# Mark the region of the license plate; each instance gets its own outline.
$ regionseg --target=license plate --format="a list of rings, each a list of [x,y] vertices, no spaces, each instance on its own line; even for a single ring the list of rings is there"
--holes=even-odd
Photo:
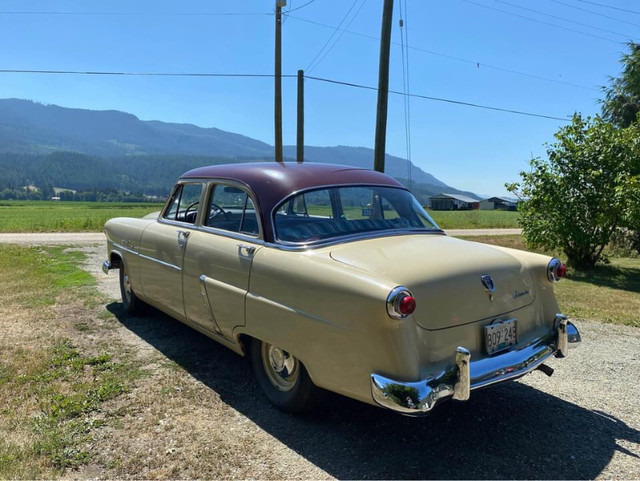
[[[485,326],[485,345],[487,354],[492,354],[496,352],[504,350],[517,343],[517,339],[516,320],[514,319],[498,322]]]

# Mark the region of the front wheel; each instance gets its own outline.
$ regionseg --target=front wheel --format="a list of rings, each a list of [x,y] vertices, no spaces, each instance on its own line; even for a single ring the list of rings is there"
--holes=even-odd
[[[133,314],[141,311],[143,302],[137,298],[131,287],[129,275],[126,265],[122,260],[119,271],[120,288],[123,306],[127,313]]]
[[[310,411],[318,402],[322,392],[311,380],[303,364],[296,358],[286,351],[268,343],[257,340],[253,340],[250,347],[250,356],[253,369],[258,382],[269,400],[277,407],[285,412],[300,413]]]

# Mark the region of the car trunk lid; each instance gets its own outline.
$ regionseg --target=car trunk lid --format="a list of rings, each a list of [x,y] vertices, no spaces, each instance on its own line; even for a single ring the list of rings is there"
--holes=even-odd
[[[407,287],[415,297],[417,304],[413,317],[423,328],[432,330],[448,328],[490,318],[497,318],[531,304],[535,297],[533,281],[530,273],[520,261],[511,255],[485,244],[465,241],[437,234],[386,237],[342,244],[332,248],[331,256],[334,260],[382,277],[387,281]],[[494,289],[491,293],[491,283]]]

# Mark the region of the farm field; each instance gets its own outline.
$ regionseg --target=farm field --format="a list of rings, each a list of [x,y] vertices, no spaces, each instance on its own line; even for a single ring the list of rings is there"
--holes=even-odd
[[[594,270],[579,271],[569,268],[565,279],[558,283],[554,287],[561,310],[571,317],[582,319],[595,319],[605,322],[636,327],[640,327],[640,258],[612,257],[609,264],[597,266]],[[490,236],[468,237],[467,240],[529,251],[522,237],[517,236]],[[545,253],[556,256],[563,261],[563,255],[559,253]]]
[[[38,201],[0,201],[0,232],[100,232],[108,219],[119,216],[140,217],[161,209],[163,204],[159,203],[110,203],[88,202]],[[518,212],[496,211],[428,211],[442,229],[518,228]]]
[[[121,216],[142,217],[150,213],[161,209],[162,204],[150,203],[110,203],[88,202],[36,201],[1,201],[0,206],[0,232],[80,232],[101,231],[106,221],[111,218]]]
[[[426,210],[441,228],[446,229],[468,229],[511,228],[519,228],[519,213],[512,211],[483,211],[479,210],[465,211],[442,211]]]

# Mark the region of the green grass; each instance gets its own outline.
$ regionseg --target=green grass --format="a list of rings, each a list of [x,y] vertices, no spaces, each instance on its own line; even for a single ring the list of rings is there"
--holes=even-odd
[[[79,267],[84,258],[83,254],[60,248],[34,248],[0,245],[0,328],[3,334],[0,338],[0,479],[19,478],[50,478],[62,474],[65,469],[78,467],[91,461],[91,454],[87,449],[95,429],[109,422],[110,418],[103,405],[129,391],[129,385],[143,373],[114,346],[96,346],[94,341],[82,338],[88,330],[96,333],[91,312],[82,314],[87,309],[74,307],[91,297],[98,297],[93,277]],[[59,308],[68,309],[69,315],[60,314]]]
[[[636,258],[616,257],[611,257],[609,264],[597,266],[592,270],[580,271],[568,268],[567,277],[553,286],[561,309],[564,313],[572,317],[625,325],[636,327],[640,327],[640,259]],[[524,250],[529,250],[521,236],[483,236],[481,237],[467,237],[466,240],[485,243]],[[537,251],[545,254],[563,258],[562,253],[548,253]]]
[[[66,202],[59,201],[0,201],[0,232],[60,232],[101,231],[106,221],[111,218],[120,216],[135,217],[141,217],[162,208],[162,204],[148,203],[141,204],[135,203]]]
[[[428,210],[429,214],[439,226],[444,229],[478,229],[501,228],[519,228],[519,213],[512,211],[483,211],[479,210],[463,211],[440,211]]]

